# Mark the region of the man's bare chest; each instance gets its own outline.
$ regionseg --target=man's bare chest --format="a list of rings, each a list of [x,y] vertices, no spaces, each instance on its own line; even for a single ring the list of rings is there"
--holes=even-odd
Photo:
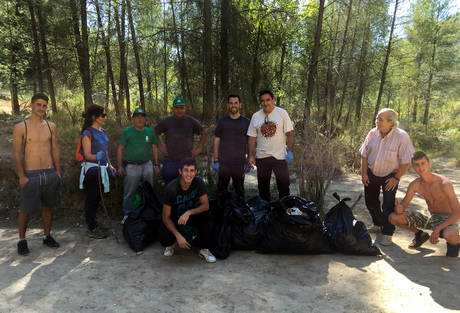
[[[36,149],[44,146],[49,147],[51,140],[51,130],[45,121],[41,124],[35,125],[30,125],[30,124],[26,126],[26,130],[24,136],[24,142],[26,148],[31,148]]]

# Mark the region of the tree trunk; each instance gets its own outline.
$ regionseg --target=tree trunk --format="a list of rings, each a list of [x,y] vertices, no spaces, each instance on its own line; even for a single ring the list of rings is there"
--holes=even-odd
[[[229,93],[229,65],[228,42],[228,33],[230,25],[230,0],[221,0],[221,18],[220,41],[220,78],[222,99],[222,103],[226,103],[226,98]]]
[[[39,37],[37,28],[37,24],[33,2],[33,0],[27,0],[29,10],[31,17],[31,27],[33,36],[34,48],[34,67],[36,80],[38,83],[40,92],[44,92],[44,84],[42,74],[40,47]]]
[[[80,36],[79,22],[78,13],[78,8],[75,0],[69,0],[70,9],[71,13],[78,57],[79,61],[79,68],[83,86],[84,90],[84,104],[86,109],[93,104],[92,99],[92,90],[90,78],[89,56],[88,43],[87,23],[86,6],[86,0],[80,0],[80,12],[82,27],[82,32]]]
[[[348,77],[343,75],[342,69],[343,57],[347,41],[349,24],[351,17],[352,8],[353,4],[353,0],[350,0],[348,5],[347,18],[345,23],[345,27],[343,36],[342,43],[338,57],[337,74],[333,82],[335,91],[337,90],[338,80],[338,75],[342,75],[345,79],[345,85],[348,80]],[[338,122],[341,118],[343,106],[343,99],[341,99],[336,121]],[[335,103],[337,94],[334,92],[332,101]],[[355,35],[354,33],[352,42],[352,46],[354,46],[354,39]],[[331,119],[331,123],[333,123],[333,119]],[[348,65],[347,63],[347,68],[349,68]]]
[[[205,84],[205,95],[203,103],[203,120],[207,121],[211,118],[213,103],[213,75],[212,52],[212,47],[211,34],[212,30],[211,19],[211,0],[204,0],[203,13],[204,34],[203,49],[204,56]]]
[[[145,112],[145,102],[144,95],[143,80],[141,67],[141,63],[139,51],[139,46],[136,39],[135,29],[133,21],[132,13],[132,9],[130,0],[126,0],[127,7],[128,11],[128,18],[131,32],[131,36],[133,44],[133,49],[135,57],[136,64],[137,74],[139,89],[139,93],[140,99],[141,107]]]
[[[388,44],[384,63],[383,67],[382,72],[379,90],[377,101],[375,108],[374,115],[372,119],[372,122],[374,122],[376,116],[380,108],[381,100],[383,94],[383,90],[385,82],[387,67],[388,67],[389,59],[391,52],[392,37],[393,35],[396,16],[398,4],[399,0],[396,0],[391,27]]]
[[[310,65],[307,83],[307,92],[306,96],[304,117],[305,125],[305,129],[308,124],[311,114],[311,109],[316,76],[317,75],[318,59],[321,43],[322,26],[324,9],[325,0],[320,0],[315,35],[314,47],[312,52]]]
[[[112,99],[116,115],[116,118],[118,125],[121,125],[121,112],[119,104],[117,100],[117,94],[115,80],[112,67],[110,45],[110,21],[111,13],[110,15],[111,7],[111,1],[109,1],[108,8],[108,34],[106,37],[102,22],[102,16],[101,18],[100,8],[98,0],[93,0],[96,8],[98,24],[100,29],[106,57],[107,75],[107,84],[109,80],[110,82],[112,93]],[[107,85],[107,93],[108,93],[109,89]]]
[[[253,55],[252,70],[251,91],[251,95],[253,98],[253,111],[257,110],[258,106],[257,89],[259,87],[260,77],[259,64],[258,57],[260,42],[262,21],[259,21],[258,29],[257,30],[256,41],[254,46]]]
[[[121,31],[123,38],[123,44],[125,48],[124,53],[125,51],[123,58],[123,79],[124,79],[123,83],[125,91],[126,99],[126,110],[127,118],[130,119],[131,117],[130,93],[128,75],[127,61],[128,59],[128,49],[126,49],[126,41],[124,40],[130,40],[125,38],[126,30],[126,0],[122,0],[121,15]]]
[[[332,33],[334,37],[330,46],[330,50],[328,54],[328,65],[326,75],[326,82],[325,84],[326,88],[325,97],[326,99],[323,114],[323,123],[326,129],[329,121],[330,121],[330,130],[332,130],[334,123],[333,118],[335,103],[335,92],[336,94],[334,79],[334,71],[333,67],[337,42],[338,34],[339,33],[338,29],[340,21],[340,15],[338,15],[337,18],[335,30]],[[335,9],[333,9],[332,15],[337,15]]]
[[[355,106],[355,121],[359,123],[361,116],[362,101],[367,77],[367,73],[368,69],[366,60],[367,56],[368,46],[369,48],[370,26],[370,22],[368,21],[365,26],[365,34],[362,41],[361,52],[359,64],[359,79],[357,92]]]
[[[286,54],[286,48],[287,44],[283,42],[282,46],[280,64],[280,69],[278,73],[278,88],[281,89],[282,89],[283,80],[284,68],[284,62]],[[281,104],[281,97],[278,93],[276,104],[278,106],[282,105]]]
[[[170,3],[172,14],[172,18],[174,33],[174,41],[176,46],[177,54],[177,62],[179,74],[180,83],[181,89],[181,93],[182,97],[186,97],[185,79],[184,70],[184,61],[182,58],[181,47],[179,43],[179,37],[177,29],[175,13],[174,4],[173,0],[171,0]]]
[[[57,112],[57,107],[54,87],[49,59],[47,50],[46,37],[46,17],[43,16],[42,11],[42,5],[41,0],[37,5],[37,11],[39,23],[39,28],[41,47],[43,55],[44,66],[45,66],[44,70],[46,75],[48,87],[48,91],[50,96],[52,110],[53,114]]]
[[[18,97],[18,73],[16,65],[17,63],[17,59],[16,54],[18,50],[17,44],[13,43],[13,39],[11,38],[10,37],[11,42],[10,49],[10,80],[10,93],[12,109],[13,114],[17,115],[20,113],[20,109]]]
[[[163,78],[164,96],[163,94],[164,100],[164,104],[165,114],[167,114],[168,110],[168,91],[167,70],[167,55],[166,34],[166,15],[165,2],[163,2],[163,43],[164,49],[163,53],[164,69]]]
[[[125,5],[124,0],[122,0],[121,7],[121,17],[118,10],[118,2],[114,6],[114,10],[116,22],[116,27],[119,46],[120,56],[119,96],[118,98],[120,106],[124,111],[125,93],[126,95],[126,115],[130,118],[130,106],[129,89],[127,77],[126,53],[125,32]]]
[[[423,124],[426,125],[428,124],[429,112],[429,110],[431,102],[431,95],[432,83],[434,72],[435,60],[436,56],[437,44],[439,30],[439,26],[438,26],[440,10],[438,8],[436,24],[436,29],[434,37],[433,36],[432,49],[431,60],[429,68],[428,87],[426,93],[425,104],[425,108],[423,120]]]

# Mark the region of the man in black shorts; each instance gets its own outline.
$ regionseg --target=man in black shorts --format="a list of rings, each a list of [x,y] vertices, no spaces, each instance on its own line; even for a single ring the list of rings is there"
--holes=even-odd
[[[166,186],[163,205],[162,220],[163,222],[160,228],[160,242],[165,247],[164,256],[171,257],[174,253],[176,241],[180,248],[190,249],[192,245],[196,245],[200,248],[199,252],[199,256],[211,263],[216,262],[216,259],[208,249],[210,245],[210,237],[212,225],[208,211],[209,205],[207,194],[206,185],[202,179],[196,176],[196,164],[194,158],[186,158],[181,161],[179,172],[180,176],[173,180]]]
[[[60,246],[50,234],[53,210],[59,206],[61,198],[60,189],[61,178],[60,167],[60,156],[57,141],[55,124],[44,119],[48,104],[48,96],[38,93],[31,98],[31,116],[26,120],[15,125],[13,132],[13,159],[19,179],[20,191],[20,209],[18,218],[19,240],[17,246],[19,255],[28,255],[29,251],[25,236],[30,214],[35,213],[42,208],[42,216],[44,228],[44,235],[43,244],[55,249]],[[24,158],[20,155],[23,150]]]
[[[197,120],[190,116],[185,114],[186,111],[184,98],[176,97],[173,102],[173,115],[165,118],[159,122],[155,128],[155,132],[158,140],[158,149],[162,152],[165,157],[163,161],[162,176],[166,184],[168,183],[179,175],[178,170],[180,166],[180,161],[187,157],[196,157],[201,153],[206,140],[207,133]],[[193,148],[193,135],[201,135],[198,147]],[[165,138],[166,146],[162,145],[160,137],[164,132]]]
[[[214,147],[214,168],[218,173],[218,183],[217,187],[219,192],[227,189],[231,177],[234,189],[237,194],[244,199],[244,172],[250,170],[247,160],[248,139],[247,132],[250,120],[240,114],[242,104],[239,95],[233,94],[229,94],[227,106],[229,115],[223,117],[218,121],[215,132]]]

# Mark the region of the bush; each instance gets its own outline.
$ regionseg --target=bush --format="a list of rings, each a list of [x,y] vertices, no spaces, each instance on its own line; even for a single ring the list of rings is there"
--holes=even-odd
[[[311,124],[303,137],[302,144],[299,151],[295,154],[300,155],[300,169],[298,173],[299,191],[301,196],[314,202],[319,210],[321,216],[324,216],[324,201],[327,190],[333,178],[340,168],[341,160],[341,155],[338,144],[334,140],[318,131],[319,128]]]

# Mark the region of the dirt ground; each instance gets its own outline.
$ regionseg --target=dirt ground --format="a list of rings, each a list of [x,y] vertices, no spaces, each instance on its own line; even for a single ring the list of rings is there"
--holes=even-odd
[[[408,233],[398,230],[393,238],[396,245],[382,248],[383,257],[372,257],[341,255],[266,255],[251,251],[235,251],[225,260],[219,260],[214,264],[207,264],[197,256],[197,250],[188,251],[178,250],[173,258],[162,257],[163,250],[158,242],[147,248],[142,256],[137,256],[123,240],[119,220],[104,221],[113,226],[116,235],[103,240],[92,240],[86,237],[81,216],[61,216],[54,221],[53,234],[62,246],[56,251],[45,247],[41,244],[42,232],[38,216],[33,219],[27,234],[31,253],[25,257],[17,256],[16,244],[18,236],[15,219],[3,212],[0,216],[0,313],[15,312],[221,312],[449,312],[460,310],[459,283],[460,266],[459,259],[445,258],[446,247],[444,242],[434,245],[427,243],[419,250],[406,249],[412,238]],[[348,175],[332,182],[327,199],[329,209],[336,202],[332,195],[335,190],[343,197],[357,199],[363,188],[358,175]],[[449,169],[449,160],[435,160],[435,170],[448,176],[454,183],[457,195],[460,195],[460,169]],[[357,218],[369,225],[370,219],[362,198],[353,210]],[[10,135],[0,138],[0,160],[10,158]],[[416,176],[409,174],[402,179],[398,193],[399,198],[403,196],[408,184]],[[426,210],[423,199],[416,197],[410,209]],[[256,179],[253,172],[246,180],[247,190],[254,190]]]
[[[112,221],[120,242],[113,236],[104,240],[92,240],[86,237],[84,227],[78,223],[68,225],[55,221],[53,231],[61,246],[57,251],[42,246],[40,228],[31,228],[28,233],[30,255],[21,258],[16,252],[17,232],[14,222],[3,219],[0,224],[0,312],[229,312],[448,312],[460,309],[459,282],[460,265],[459,260],[444,257],[446,249],[444,242],[434,245],[428,243],[418,250],[408,250],[407,246],[411,239],[409,234],[398,230],[394,237],[395,245],[383,248],[384,257],[372,257],[341,255],[266,255],[251,251],[235,251],[225,260],[220,260],[215,264],[207,264],[197,256],[197,251],[177,251],[173,258],[163,258],[161,245],[157,243],[146,249],[143,255],[137,256],[131,251],[121,236],[121,226],[118,221]],[[333,182],[329,192],[337,191],[343,196],[348,196],[354,199],[363,191],[358,175],[349,175]],[[361,200],[354,210],[357,217],[367,223],[371,222]],[[460,170],[439,169],[453,180],[458,180]],[[402,196],[410,180],[415,175],[409,174],[402,181],[398,195]],[[424,209],[423,199],[416,199],[411,209]],[[254,184],[255,176],[247,178],[247,184]],[[335,201],[331,195],[328,199],[330,208]],[[458,182],[454,186],[460,195],[460,186]]]

